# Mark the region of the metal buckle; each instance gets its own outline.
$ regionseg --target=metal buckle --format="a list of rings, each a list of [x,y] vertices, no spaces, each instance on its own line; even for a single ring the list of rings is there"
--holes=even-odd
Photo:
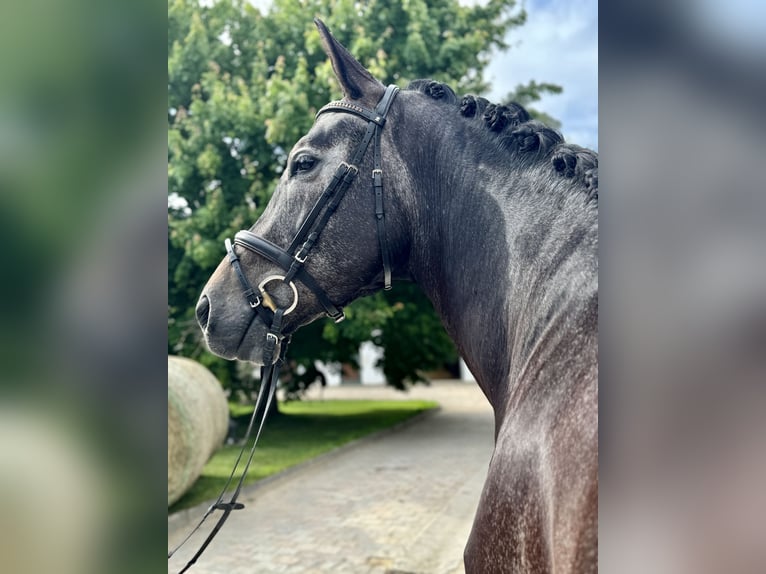
[[[345,320],[346,317],[344,312],[342,311],[341,311],[339,316],[338,317],[334,319],[334,323],[339,323]]]
[[[350,171],[354,170],[355,175],[358,174],[358,169],[355,165],[349,164],[345,162],[340,162],[340,165],[344,166]]]
[[[250,302],[250,304],[251,308],[255,309],[256,308],[262,303],[262,299],[260,297],[256,296],[256,301],[254,302]]]
[[[283,275],[270,275],[262,280],[258,287],[259,290],[263,296],[263,304],[268,307],[273,311],[277,308],[270,299],[264,288],[266,284],[272,281],[284,281],[286,277]],[[291,287],[294,296],[294,300],[290,307],[285,310],[284,314],[285,316],[292,312],[297,307],[298,299],[298,291],[293,281],[286,283]]]
[[[225,242],[225,247],[228,259],[230,264],[233,264],[239,260],[239,258],[234,251],[231,240],[228,238],[226,238],[224,244]]]
[[[382,177],[382,169],[373,169],[372,172],[372,176],[374,180],[374,176],[375,178],[376,173]]]
[[[273,341],[276,345],[279,341],[278,337],[274,334],[270,332],[269,331],[266,335],[266,339],[269,340],[269,339],[273,340]]]
[[[300,252],[304,249],[302,248],[294,255],[294,259],[298,262],[302,264],[306,261],[308,254],[308,253],[302,257],[304,258],[299,257]]]

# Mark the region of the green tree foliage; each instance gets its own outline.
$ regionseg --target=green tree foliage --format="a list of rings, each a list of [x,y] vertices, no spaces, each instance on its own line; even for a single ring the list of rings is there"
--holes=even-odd
[[[169,7],[168,60],[168,91],[169,353],[194,357],[213,370],[226,386],[247,391],[252,384],[251,367],[218,359],[204,349],[193,312],[201,289],[221,259],[223,240],[256,221],[274,189],[292,144],[311,127],[316,109],[341,95],[311,18],[321,16],[337,37],[382,82],[403,85],[416,78],[433,78],[450,84],[459,92],[481,93],[489,89],[482,76],[492,49],[506,49],[505,32],[524,23],[526,16],[513,0],[488,0],[484,5],[466,6],[455,0],[276,0],[265,14],[245,0],[220,0],[214,3],[192,0],[171,0]],[[389,382],[398,387],[421,378],[421,369],[437,368],[456,359],[455,351],[426,299],[413,285],[396,286],[392,292],[363,299],[348,308],[348,320],[338,325],[320,321],[301,330],[294,339],[290,353],[293,387],[299,388],[315,375],[311,368],[314,359],[354,363],[360,342],[371,339],[386,349],[382,365]],[[529,85],[526,93],[530,101],[549,85]]]
[[[507,104],[511,102],[515,102],[525,107],[532,117],[542,122],[551,127],[558,129],[561,127],[560,122],[547,114],[532,107],[532,104],[541,100],[543,94],[560,94],[562,91],[562,87],[558,85],[549,83],[540,83],[532,80],[526,84],[520,84],[512,91],[503,98],[502,103]]]

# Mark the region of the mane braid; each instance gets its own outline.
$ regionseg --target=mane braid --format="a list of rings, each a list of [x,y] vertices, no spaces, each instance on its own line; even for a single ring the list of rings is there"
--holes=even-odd
[[[494,138],[498,145],[510,153],[515,160],[529,167],[543,163],[547,163],[555,173],[561,177],[574,180],[586,195],[588,201],[598,203],[598,153],[573,144],[565,143],[562,135],[557,131],[532,118],[524,107],[515,102],[507,105],[494,104],[482,97],[470,94],[458,99],[453,90],[445,84],[427,79],[412,80],[406,90],[420,92],[444,105],[450,105],[458,109],[460,116],[469,121],[480,122]]]

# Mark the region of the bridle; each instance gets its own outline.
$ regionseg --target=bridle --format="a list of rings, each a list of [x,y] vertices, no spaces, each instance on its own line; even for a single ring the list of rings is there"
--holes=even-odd
[[[384,274],[384,289],[391,289],[391,266],[386,234],[382,187],[382,171],[380,149],[381,134],[390,106],[399,90],[395,85],[389,85],[374,111],[356,104],[344,101],[331,102],[320,109],[316,116],[330,112],[350,113],[366,119],[368,123],[363,139],[357,146],[350,161],[340,163],[331,180],[304,220],[287,249],[283,249],[246,229],[236,233],[234,243],[267,259],[284,270],[286,275],[271,275],[263,280],[256,291],[245,276],[230,241],[226,239],[226,247],[229,259],[243,288],[245,297],[252,308],[257,311],[267,325],[273,323],[273,314],[276,307],[264,288],[268,282],[279,280],[290,286],[295,300],[285,311],[286,316],[296,307],[298,295],[292,279],[300,280],[314,295],[328,316],[338,323],[344,319],[343,310],[331,302],[329,297],[305,268],[305,263],[323,230],[359,171],[358,166],[364,157],[371,141],[373,141],[373,169],[371,173],[375,200],[375,214]]]
[[[177,550],[185,544],[215,510],[222,510],[223,514],[199,549],[179,573],[187,571],[198,559],[223,525],[232,511],[244,508],[244,504],[237,502],[276,389],[280,370],[283,364],[290,338],[283,335],[283,318],[297,307],[298,291],[293,280],[299,280],[317,299],[327,315],[338,323],[345,318],[342,308],[336,306],[304,266],[321,233],[359,172],[359,166],[365,155],[371,141],[373,142],[373,169],[371,174],[375,206],[375,215],[384,275],[384,290],[390,290],[392,275],[390,253],[386,234],[383,198],[381,151],[381,134],[391,105],[400,88],[390,84],[374,110],[346,101],[335,101],[327,104],[317,112],[316,117],[329,112],[349,113],[367,120],[367,128],[362,140],[355,149],[349,162],[341,162],[329,183],[304,220],[287,249],[282,248],[248,230],[241,230],[235,234],[234,244],[253,252],[276,264],[284,271],[284,275],[269,275],[261,281],[256,291],[243,272],[241,262],[230,240],[224,240],[228,259],[243,289],[243,293],[253,312],[250,322],[258,315],[268,327],[264,348],[260,387],[253,412],[233,470],[216,502],[212,504],[196,526],[177,547],[168,553],[169,560]],[[256,415],[265,395],[266,403],[248,458],[234,492],[228,501],[223,500],[244,454],[245,447],[255,425]],[[280,281],[289,286],[293,294],[293,300],[288,307],[278,307],[265,288],[271,281]],[[274,354],[277,343],[281,343],[280,352],[274,362]]]

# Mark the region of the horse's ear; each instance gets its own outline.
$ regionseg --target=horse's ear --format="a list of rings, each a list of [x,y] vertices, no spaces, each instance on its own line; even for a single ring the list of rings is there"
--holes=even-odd
[[[323,22],[315,17],[314,22],[319,31],[324,50],[330,59],[336,77],[345,96],[351,99],[358,100],[367,97],[376,103],[386,88],[377,80],[350,54],[346,48],[337,41]]]

